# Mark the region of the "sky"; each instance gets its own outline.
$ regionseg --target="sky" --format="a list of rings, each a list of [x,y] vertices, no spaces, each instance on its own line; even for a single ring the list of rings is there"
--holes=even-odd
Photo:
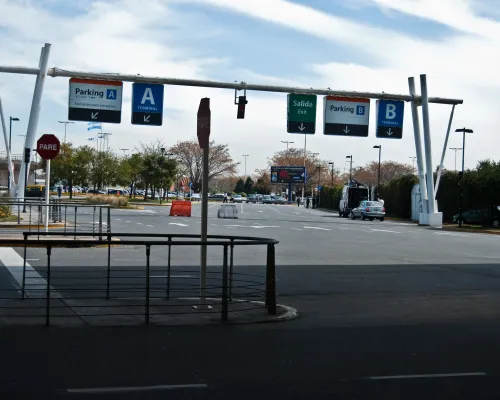
[[[420,74],[427,74],[429,96],[463,99],[464,103],[456,108],[448,147],[462,147],[462,137],[454,129],[464,127],[475,130],[466,139],[465,166],[472,169],[480,159],[499,159],[498,109],[500,96],[500,1],[494,0],[150,0],[146,2],[135,0],[0,0],[0,65],[36,67],[43,43],[51,43],[49,67],[92,72],[121,73],[180,78],[341,90],[408,94],[408,77],[415,77],[418,91]],[[244,173],[243,154],[247,154],[247,173],[266,166],[273,153],[287,148],[281,141],[294,141],[290,146],[304,148],[304,135],[286,133],[287,97],[285,93],[248,92],[245,120],[236,119],[237,107],[234,103],[234,90],[176,86],[165,86],[163,123],[161,127],[131,125],[131,83],[124,83],[121,124],[104,124],[104,131],[112,133],[108,145],[120,155],[123,147],[132,152],[141,145],[160,139],[168,146],[196,137],[196,115],[200,98],[210,96],[212,117],[211,139],[228,145],[233,159],[241,163],[239,172]],[[323,100],[319,95],[315,135],[307,135],[307,149],[319,153],[320,158],[333,162],[341,172],[345,166],[346,155],[352,155],[354,165],[361,166],[379,158],[374,145],[382,145],[382,160],[392,160],[411,164],[415,151],[411,113],[408,102],[405,107],[403,140],[375,138],[375,100],[371,101],[369,138],[323,136]],[[0,91],[5,115],[20,118],[13,126],[13,153],[21,154],[28,122],[35,76],[0,73]],[[62,140],[65,127],[57,122],[68,120],[69,78],[48,78],[45,86],[37,134],[54,133]],[[434,170],[441,158],[451,105],[430,104],[430,121]],[[68,125],[68,140],[76,145],[91,144],[88,140],[96,131],[88,132],[85,121]],[[447,150],[444,167],[454,169],[454,151]]]

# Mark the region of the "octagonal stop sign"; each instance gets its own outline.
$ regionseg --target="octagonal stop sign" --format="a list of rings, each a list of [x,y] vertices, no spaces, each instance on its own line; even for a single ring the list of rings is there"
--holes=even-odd
[[[38,139],[37,144],[37,152],[43,160],[49,160],[55,158],[59,154],[60,148],[60,141],[55,135],[51,134],[44,134]]]

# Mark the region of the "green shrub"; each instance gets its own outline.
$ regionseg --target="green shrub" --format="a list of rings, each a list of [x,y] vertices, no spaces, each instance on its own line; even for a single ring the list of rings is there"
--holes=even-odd
[[[245,192],[241,192],[240,195],[243,197],[247,197],[247,194]]]
[[[0,218],[7,218],[11,216],[12,216],[12,207],[8,205],[0,205]]]

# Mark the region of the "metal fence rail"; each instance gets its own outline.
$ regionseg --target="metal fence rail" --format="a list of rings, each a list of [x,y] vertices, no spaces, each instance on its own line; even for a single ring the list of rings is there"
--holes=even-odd
[[[88,202],[70,201],[63,199],[51,199],[50,204],[46,205],[41,199],[26,199],[25,201],[17,199],[6,199],[4,198],[0,200],[0,208],[8,208],[11,212],[11,218],[4,221],[0,220],[0,236],[8,238],[21,233],[20,228],[32,232],[36,232],[36,235],[45,234],[44,229],[46,209],[50,208],[48,213],[50,229],[57,232],[57,234],[65,236],[70,235],[76,239],[76,233],[81,232],[92,233],[92,236],[98,236],[102,239],[102,235],[111,232],[111,209],[109,205],[105,204],[89,204]]]
[[[223,322],[229,321],[231,315],[240,317],[248,314],[266,312],[274,316],[277,312],[276,299],[275,246],[278,242],[272,239],[233,236],[209,235],[207,242],[202,242],[199,235],[179,234],[106,234],[103,240],[93,239],[90,233],[76,233],[77,237],[89,237],[83,242],[85,246],[107,246],[107,261],[99,265],[85,267],[65,266],[53,266],[54,246],[82,246],[74,241],[62,241],[47,239],[38,240],[35,232],[23,232],[24,240],[0,240],[0,245],[23,248],[22,282],[19,289],[4,290],[0,302],[0,315],[6,315],[10,318],[37,318],[49,326],[53,320],[77,318],[93,323],[97,321],[108,322],[113,319],[160,324],[168,323],[168,319],[202,314],[210,318],[216,318]],[[222,256],[222,265],[211,266],[207,271],[206,303],[207,307],[194,311],[192,306],[200,304],[200,273],[199,268],[172,265],[172,251],[176,248],[182,251],[203,245],[219,248]],[[262,264],[262,273],[249,273],[234,267],[234,248],[240,246],[265,246],[266,257]],[[145,264],[131,266],[111,265],[111,253],[132,247],[142,249]],[[46,259],[43,266],[32,267],[27,264],[28,250],[32,244],[45,248]],[[151,255],[153,251],[164,258],[164,265],[151,265]],[[120,237],[120,242],[113,242],[113,237]],[[49,236],[58,234],[49,231]]]

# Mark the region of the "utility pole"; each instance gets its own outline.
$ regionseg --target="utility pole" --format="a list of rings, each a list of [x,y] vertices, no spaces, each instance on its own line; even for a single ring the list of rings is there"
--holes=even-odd
[[[457,170],[457,152],[463,149],[461,148],[456,147],[454,148],[449,148],[450,150],[454,150],[455,154],[454,162],[455,166],[455,173]]]
[[[59,123],[64,124],[64,143],[66,143],[67,133],[67,125],[70,124],[74,124],[74,122],[70,121],[58,121]]]
[[[334,177],[334,162],[329,162],[329,163],[331,166],[331,177],[332,199],[332,211],[334,208],[334,199],[333,195]]]
[[[378,170],[377,190],[377,199],[379,196],[380,179],[381,171],[381,145],[375,145],[377,146],[373,146],[373,148],[377,148],[379,151]]]
[[[461,229],[462,225],[463,203],[463,186],[462,182],[464,171],[465,149],[465,133],[473,133],[473,129],[466,129],[465,127],[460,129],[456,129],[455,132],[462,132],[463,134],[462,158],[462,169],[459,178],[460,193],[459,198],[459,226]]]
[[[247,175],[247,157],[249,156],[248,154],[244,154],[243,156],[245,159],[244,166],[245,164],[245,178]]]
[[[352,179],[352,155],[348,155],[350,156],[346,156],[346,159],[350,159],[350,163],[349,176],[349,181],[353,180]]]

